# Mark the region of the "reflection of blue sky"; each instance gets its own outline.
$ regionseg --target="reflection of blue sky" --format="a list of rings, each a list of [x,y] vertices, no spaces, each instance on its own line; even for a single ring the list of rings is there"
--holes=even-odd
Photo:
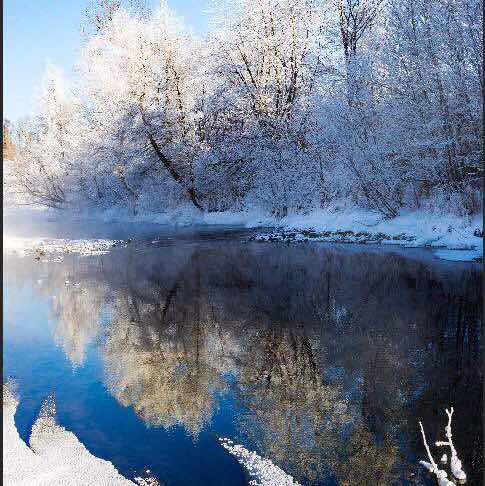
[[[20,435],[25,439],[28,435],[43,400],[49,393],[54,392],[70,372],[71,366],[65,359],[61,350],[56,347],[51,337],[52,333],[52,325],[49,321],[49,302],[38,297],[28,287],[18,288],[4,287],[4,328],[3,357],[4,361],[3,378],[13,378],[18,385],[21,399],[16,416],[16,420]]]
[[[84,365],[74,369],[52,337],[55,322],[50,322],[50,313],[48,297],[42,298],[36,295],[24,283],[23,287],[4,287],[4,380],[10,376],[16,380],[21,398],[15,419],[21,436],[28,440],[30,429],[37,415],[43,400],[52,392],[55,396],[59,423],[76,434],[80,441],[95,455],[113,462],[122,474],[129,476],[149,468],[168,484],[179,484],[244,485],[245,475],[237,463],[217,442],[218,435],[234,437],[236,408],[232,392],[216,396],[217,406],[210,425],[203,430],[195,442],[180,425],[167,430],[146,426],[131,408],[122,407],[108,392],[103,382],[103,370],[101,358],[94,344],[88,348]]]

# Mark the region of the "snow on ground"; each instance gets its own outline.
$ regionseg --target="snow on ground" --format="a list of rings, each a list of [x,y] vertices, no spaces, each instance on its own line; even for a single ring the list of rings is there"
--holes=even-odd
[[[256,453],[248,450],[241,445],[234,444],[229,438],[220,438],[219,441],[226,450],[235,457],[242,466],[246,468],[251,478],[250,485],[253,486],[300,486],[298,482],[271,461],[263,458]]]
[[[334,207],[304,216],[289,216],[281,220],[280,227],[287,231],[312,230],[316,232],[341,232],[366,233],[372,237],[382,240],[384,235],[390,237],[388,243],[395,243],[410,247],[428,246],[433,247],[446,247],[450,249],[471,249],[482,245],[482,239],[474,235],[475,230],[483,230],[483,221],[480,215],[471,220],[449,215],[442,215],[425,212],[405,212],[393,219],[385,220],[376,213],[357,209],[347,210],[339,210]]]
[[[339,210],[336,206],[304,216],[292,215],[280,220],[277,229],[259,234],[254,238],[258,241],[329,241],[335,242],[392,244],[407,247],[447,248],[447,252],[437,251],[436,255],[441,258],[452,259],[457,261],[472,260],[483,256],[483,220],[481,215],[468,219],[450,215],[440,215],[422,211],[404,212],[394,219],[386,220],[377,214],[367,210],[353,209]],[[455,252],[450,250],[461,250]]]
[[[65,239],[35,238],[17,237],[4,235],[3,242],[3,251],[7,254],[15,254],[21,256],[31,255],[40,260],[48,259],[50,261],[55,261],[59,259],[59,256],[68,253],[75,253],[84,256],[106,254],[114,247],[122,245],[123,241],[119,240],[99,239],[87,239],[71,240]]]
[[[345,203],[332,205],[305,215],[291,214],[283,218],[277,218],[261,211],[230,212],[232,211],[203,213],[190,206],[183,206],[171,212],[163,213],[143,213],[135,215],[126,210],[112,209],[103,211],[73,212],[68,215],[74,219],[111,222],[151,223],[178,226],[205,225],[215,226],[219,225],[252,228],[267,228],[268,231],[258,233],[255,238],[258,241],[319,241],[398,245],[406,247],[428,247],[436,249],[461,250],[455,253],[436,251],[437,256],[458,261],[481,258],[483,254],[483,216],[463,217],[426,211],[403,211],[394,219],[385,219],[377,212],[350,206]],[[80,240],[70,243],[71,251],[87,254],[91,252],[108,251],[111,243],[120,243],[109,240]],[[65,218],[67,214],[46,210],[44,214],[50,218]],[[62,246],[63,240],[52,241],[52,246]],[[17,210],[10,210],[14,218]]]
[[[8,486],[38,486],[67,485],[72,486],[89,484],[126,486],[130,485],[155,486],[159,483],[153,478],[137,478],[135,483],[120,475],[113,465],[108,461],[98,458],[91,454],[72,432],[66,430],[55,422],[55,405],[52,398],[45,401],[37,419],[33,426],[30,441],[30,447],[20,438],[14,422],[14,416],[19,402],[13,392],[11,384],[3,384],[3,483]]]
[[[68,431],[57,423],[55,417],[56,409],[53,397],[49,397],[44,403],[32,429],[28,446],[20,437],[16,428],[14,418],[19,402],[14,392],[12,383],[3,384],[3,483],[7,486],[79,486],[89,484],[104,486],[112,485],[159,486],[157,479],[151,476],[135,478],[134,482],[120,475],[112,463],[92,455],[73,433]],[[220,443],[248,472],[251,479],[249,484],[253,486],[300,486],[298,482],[269,460],[263,458],[226,438],[221,438]]]

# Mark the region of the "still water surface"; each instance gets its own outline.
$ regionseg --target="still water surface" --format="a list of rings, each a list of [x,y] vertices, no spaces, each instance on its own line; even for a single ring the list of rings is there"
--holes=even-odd
[[[4,257],[4,378],[13,377],[18,385],[21,399],[15,420],[22,438],[27,439],[43,400],[54,392],[59,423],[76,434],[92,453],[111,462],[129,479],[149,468],[163,485],[246,485],[249,479],[236,461],[218,444],[217,437],[228,437],[276,463],[304,485],[434,485],[417,463],[426,458],[416,422],[422,419],[430,442],[444,438],[445,408],[454,405],[454,438],[471,485],[479,485],[482,472],[482,293],[480,265],[441,262],[424,251],[403,251],[346,245],[305,244],[295,245],[248,243],[246,233],[235,230],[196,229],[180,231],[149,228],[136,234],[132,227],[91,230],[90,236],[121,238],[134,234],[132,244],[101,256],[66,255],[62,262],[38,262],[29,257]],[[57,227],[51,236],[64,236]],[[75,237],[87,237],[85,229]]]

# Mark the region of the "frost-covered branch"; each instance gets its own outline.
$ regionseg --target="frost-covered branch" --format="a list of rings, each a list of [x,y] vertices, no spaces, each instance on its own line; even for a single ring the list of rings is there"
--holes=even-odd
[[[458,457],[457,452],[452,440],[452,431],[451,427],[452,417],[454,410],[452,406],[450,410],[447,409],[445,410],[448,417],[448,423],[445,428],[445,434],[448,441],[438,441],[434,444],[439,447],[445,446],[449,446],[451,451],[450,465],[453,476],[457,479],[463,481],[467,478],[466,474],[463,470],[461,461]]]
[[[427,442],[423,426],[420,421],[419,424],[423,440],[424,445],[429,459],[429,462],[421,460],[420,464],[425,467],[428,471],[436,476],[439,486],[455,486],[455,483],[454,483],[448,479],[446,471],[439,469],[435,461],[434,460]]]

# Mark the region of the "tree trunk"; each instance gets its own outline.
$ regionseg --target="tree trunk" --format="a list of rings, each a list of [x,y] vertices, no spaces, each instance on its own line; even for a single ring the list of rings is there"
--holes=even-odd
[[[186,187],[184,179],[176,170],[172,161],[165,156],[157,143],[150,130],[150,122],[146,119],[143,108],[143,103],[144,95],[140,96],[139,104],[140,112],[142,120],[146,128],[149,141],[157,156],[174,180],[183,187],[191,202],[198,210],[203,211],[203,207],[198,200],[194,186]]]
[[[183,186],[187,195],[195,207],[201,211],[203,211],[202,205],[198,202],[195,190],[193,187],[186,188],[183,179],[179,173],[175,169],[171,161],[161,152],[160,148],[152,135],[148,133],[149,140],[159,159],[171,175],[175,181]]]

